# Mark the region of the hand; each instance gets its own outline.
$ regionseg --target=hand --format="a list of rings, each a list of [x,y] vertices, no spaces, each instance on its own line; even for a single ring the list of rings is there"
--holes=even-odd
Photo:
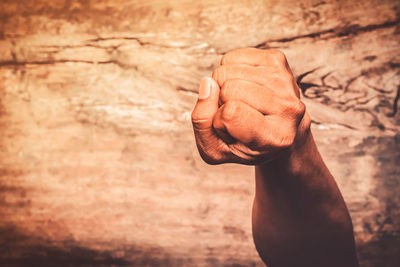
[[[265,50],[250,48],[229,51],[221,60],[221,65],[214,70],[212,78],[203,78],[200,85],[198,101],[192,113],[192,120],[197,147],[203,159],[210,164],[217,164],[230,162],[251,165],[258,165],[273,160],[283,152],[296,147],[296,143],[300,143],[310,128],[310,119],[305,110],[305,106],[300,100],[300,92],[284,54],[277,50]]]

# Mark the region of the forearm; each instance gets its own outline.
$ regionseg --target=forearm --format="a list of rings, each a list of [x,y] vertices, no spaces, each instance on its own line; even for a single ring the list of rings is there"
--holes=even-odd
[[[277,159],[263,165],[256,166],[256,192],[253,209],[253,234],[255,243],[260,255],[269,267],[298,266],[357,266],[352,225],[345,203],[334,179],[325,165],[317,149],[310,131],[300,138],[289,151]]]

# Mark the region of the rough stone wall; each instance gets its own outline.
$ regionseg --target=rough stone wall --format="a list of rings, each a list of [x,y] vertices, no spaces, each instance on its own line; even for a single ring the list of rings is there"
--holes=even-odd
[[[189,116],[195,102],[199,78],[210,74],[226,51],[240,47],[278,48],[284,51],[303,91],[303,98],[313,119],[313,132],[322,154],[336,178],[350,209],[356,235],[358,253],[362,266],[400,266],[400,115],[398,109],[400,90],[400,2],[385,0],[350,1],[330,0],[271,1],[251,0],[218,1],[108,0],[98,1],[70,0],[0,0],[0,266],[24,266],[32,264],[44,266],[73,266],[77,264],[92,266],[263,266],[253,246],[250,224],[251,205],[254,189],[252,168],[238,165],[208,166],[202,162],[195,148]]]

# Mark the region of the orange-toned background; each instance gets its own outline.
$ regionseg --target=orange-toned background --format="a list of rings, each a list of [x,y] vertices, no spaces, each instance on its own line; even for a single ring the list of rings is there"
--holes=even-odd
[[[322,154],[339,183],[352,215],[361,266],[400,266],[400,117],[397,106],[400,84],[400,2],[376,0],[356,1],[335,0],[317,1],[308,0],[262,1],[257,0],[213,1],[152,1],[1,0],[0,8],[0,266],[7,266],[110,266],[263,266],[256,253],[251,236],[251,206],[254,188],[252,168],[238,165],[208,166],[202,162],[195,148],[190,121],[190,112],[196,100],[198,81],[202,76],[209,75],[224,53],[230,49],[247,46],[283,49],[304,91],[304,100],[313,119],[313,131]]]

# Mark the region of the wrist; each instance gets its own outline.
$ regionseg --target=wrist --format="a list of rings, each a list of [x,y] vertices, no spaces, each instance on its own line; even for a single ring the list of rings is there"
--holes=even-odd
[[[295,201],[302,199],[303,201],[309,198],[313,199],[318,198],[322,202],[337,203],[338,197],[338,189],[333,177],[324,162],[318,150],[311,132],[310,127],[305,127],[296,137],[293,145],[278,157],[272,161],[262,164],[256,166],[256,198],[263,198],[270,193],[274,191],[287,196]]]
[[[280,171],[284,171],[291,175],[299,174],[304,168],[307,164],[317,161],[322,161],[312,135],[310,127],[310,116],[306,113],[300,123],[298,127],[297,133],[292,145],[285,150],[280,153],[276,158],[270,161],[258,165],[255,167],[264,170],[269,170],[279,169]]]

